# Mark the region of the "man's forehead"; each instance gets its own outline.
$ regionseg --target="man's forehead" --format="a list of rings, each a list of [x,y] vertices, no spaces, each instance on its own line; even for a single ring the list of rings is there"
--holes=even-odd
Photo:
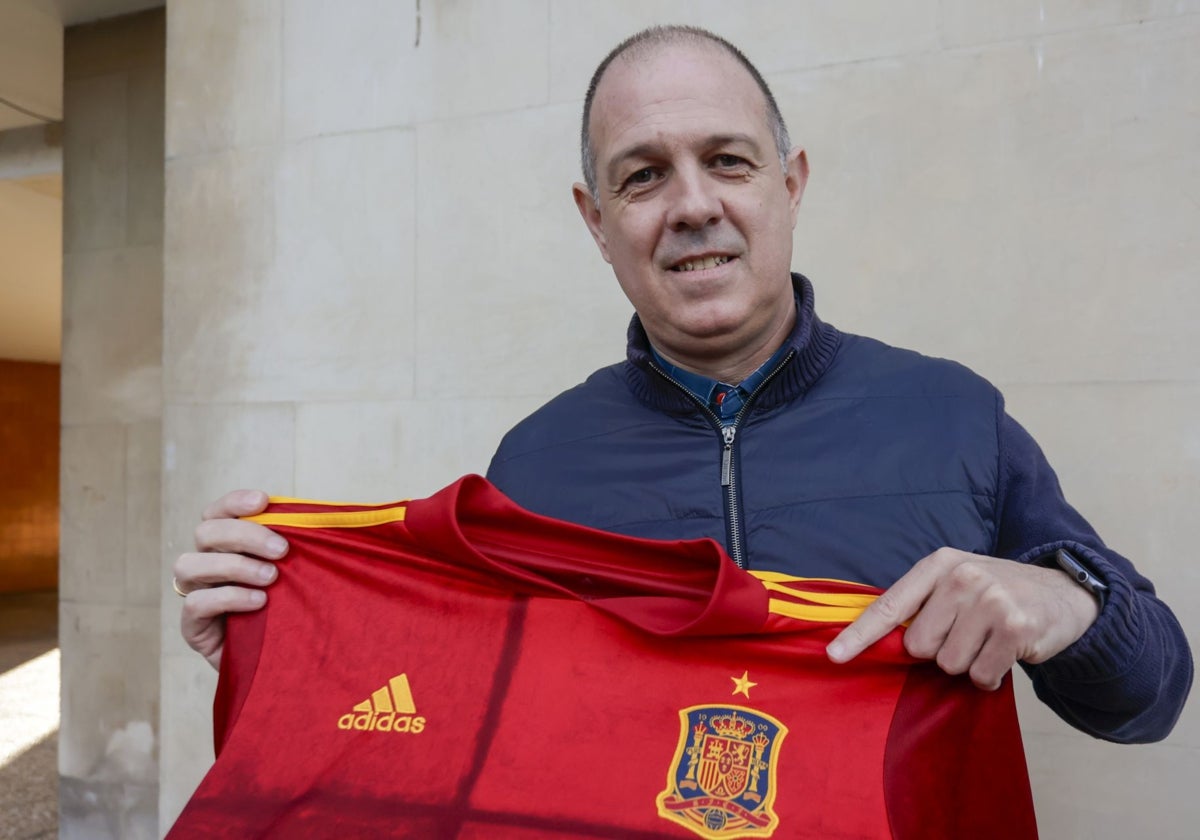
[[[672,117],[672,112],[707,108],[728,111],[731,121],[742,115],[752,115],[758,126],[767,131],[767,109],[765,97],[748,71],[732,56],[715,43],[686,43],[646,45],[619,56],[610,66],[598,85],[590,118],[593,141],[603,142],[612,130],[650,114],[660,115],[668,122]]]
[[[732,56],[717,44],[704,41],[658,44],[640,44],[617,57],[607,69],[599,83],[596,93],[596,101],[627,100],[632,96],[659,98],[700,98],[710,89],[714,77],[757,91],[757,86],[749,72]]]

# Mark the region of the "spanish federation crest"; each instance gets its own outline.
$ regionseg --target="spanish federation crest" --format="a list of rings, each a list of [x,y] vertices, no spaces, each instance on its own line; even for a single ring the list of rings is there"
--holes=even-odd
[[[658,812],[663,818],[682,824],[700,836],[717,840],[746,837],[770,837],[780,821],[772,807],[777,791],[776,782],[779,748],[788,730],[779,720],[756,710],[732,705],[692,706],[680,711],[681,731],[678,746],[667,776],[667,787],[657,798]]]

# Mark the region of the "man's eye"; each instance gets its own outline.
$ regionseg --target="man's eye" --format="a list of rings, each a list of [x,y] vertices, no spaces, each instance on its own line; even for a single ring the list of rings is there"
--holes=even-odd
[[[635,172],[627,178],[626,185],[642,185],[650,183],[654,177],[654,170],[647,167]]]
[[[741,158],[735,155],[729,154],[719,154],[714,160],[715,164],[720,168],[735,168],[743,165],[746,162]]]

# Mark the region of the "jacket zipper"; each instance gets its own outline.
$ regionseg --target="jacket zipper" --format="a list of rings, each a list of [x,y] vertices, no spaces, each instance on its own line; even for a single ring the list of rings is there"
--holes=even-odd
[[[724,492],[725,512],[727,531],[727,549],[731,558],[742,569],[748,568],[743,541],[742,515],[739,502],[737,474],[734,464],[733,451],[738,429],[748,410],[756,398],[786,366],[795,354],[794,348],[784,358],[759,384],[747,398],[729,426],[722,426],[719,416],[684,386],[652,362],[650,366],[657,374],[691,399],[708,418],[723,440],[720,479]]]

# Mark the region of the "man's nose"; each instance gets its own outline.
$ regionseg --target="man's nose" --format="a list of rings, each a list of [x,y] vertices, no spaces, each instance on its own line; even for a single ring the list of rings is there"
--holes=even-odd
[[[677,169],[673,180],[668,211],[668,225],[675,230],[699,229],[719,220],[723,214],[723,205],[716,187],[703,171],[698,169]]]

